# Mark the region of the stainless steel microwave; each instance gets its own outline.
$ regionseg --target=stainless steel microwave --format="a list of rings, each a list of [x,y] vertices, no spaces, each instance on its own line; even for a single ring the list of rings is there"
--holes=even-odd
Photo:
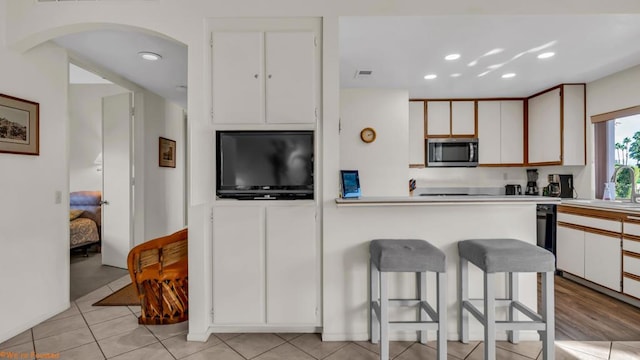
[[[478,166],[478,138],[431,138],[426,140],[427,144],[426,148],[427,152],[426,157],[428,167],[474,167]]]

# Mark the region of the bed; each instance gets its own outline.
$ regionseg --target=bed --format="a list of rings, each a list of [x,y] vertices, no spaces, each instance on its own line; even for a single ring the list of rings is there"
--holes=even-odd
[[[75,250],[84,250],[85,256],[88,256],[88,248],[96,244],[100,248],[101,236],[101,191],[77,191],[70,193],[70,249]]]

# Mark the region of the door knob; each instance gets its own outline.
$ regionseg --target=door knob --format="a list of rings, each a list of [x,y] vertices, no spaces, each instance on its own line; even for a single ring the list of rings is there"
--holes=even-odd
[[[109,202],[104,200],[102,201],[100,201],[100,205],[109,205]]]

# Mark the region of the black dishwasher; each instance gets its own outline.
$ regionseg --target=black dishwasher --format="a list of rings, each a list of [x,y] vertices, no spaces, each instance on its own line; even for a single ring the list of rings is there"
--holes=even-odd
[[[556,232],[557,210],[557,205],[549,204],[538,204],[536,208],[537,228],[537,245],[551,251],[555,256],[556,252]]]

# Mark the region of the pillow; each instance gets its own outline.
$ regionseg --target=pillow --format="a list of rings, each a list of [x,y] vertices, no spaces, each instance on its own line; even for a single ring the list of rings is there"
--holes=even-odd
[[[69,219],[70,221],[75,219],[81,216],[84,212],[84,210],[70,210],[69,217]]]

